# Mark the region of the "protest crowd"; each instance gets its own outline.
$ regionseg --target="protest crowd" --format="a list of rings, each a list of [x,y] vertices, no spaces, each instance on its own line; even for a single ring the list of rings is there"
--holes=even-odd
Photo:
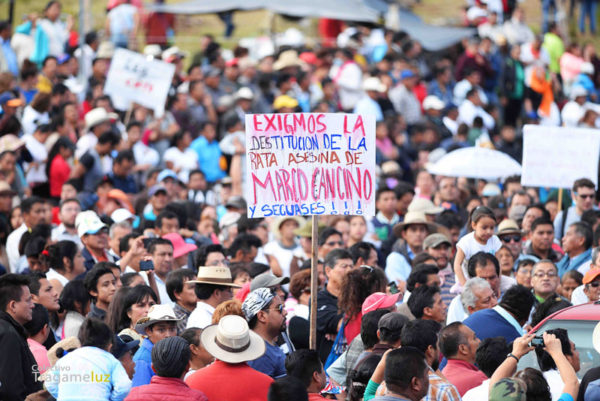
[[[192,55],[172,44],[177,28],[175,15],[144,9],[139,1],[110,0],[102,31],[89,31],[80,39],[69,15],[66,19],[57,0],[18,24],[0,21],[0,400],[211,400],[370,400],[587,401],[600,399],[600,357],[591,346],[593,334],[559,325],[536,333],[535,328],[549,316],[577,304],[592,309],[600,297],[600,215],[596,177],[579,177],[568,190],[522,186],[520,176],[498,176],[496,181],[429,173],[429,167],[447,153],[472,146],[496,149],[520,163],[523,159],[523,125],[597,129],[600,125],[600,60],[592,43],[569,41],[551,15],[552,1],[542,0],[543,34],[534,34],[516,1],[469,0],[463,17],[476,33],[445,52],[425,52],[418,37],[376,25],[319,20],[319,45],[258,46],[251,42],[224,49],[211,34],[199,37]],[[374,215],[319,215],[315,241],[311,216],[273,212],[268,218],[247,216],[255,186],[250,185],[246,117],[260,113],[351,113],[375,119]],[[115,91],[109,72],[118,63],[141,79],[131,89],[148,88],[152,107],[134,102],[122,109],[126,90]],[[112,57],[125,49],[173,70],[172,78],[144,81],[153,72]],[[312,243],[317,254],[316,349],[310,349]],[[595,33],[595,0],[582,0],[580,30]],[[228,36],[234,27],[229,13],[223,14]],[[304,158],[318,158],[319,149],[305,149]],[[155,93],[163,80],[165,100]]]

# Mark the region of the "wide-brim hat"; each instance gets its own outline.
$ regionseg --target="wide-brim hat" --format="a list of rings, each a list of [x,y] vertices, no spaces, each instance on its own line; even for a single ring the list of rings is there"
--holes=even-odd
[[[403,230],[407,227],[411,225],[424,225],[427,229],[430,234],[437,232],[437,225],[434,224],[427,221],[425,213],[423,212],[411,211],[413,212],[407,212],[404,217],[404,221],[395,225],[393,228],[393,232],[396,237],[400,238]]]
[[[135,330],[139,333],[144,334],[146,328],[153,324],[161,322],[178,322],[182,319],[176,317],[172,307],[169,305],[159,304],[151,306],[148,312],[148,315],[139,319],[136,323]]]
[[[6,134],[0,138],[0,153],[7,151],[15,152],[19,149],[25,145],[25,141],[13,134]]]
[[[227,363],[241,363],[254,360],[259,358],[265,353],[266,349],[265,341],[260,336],[249,329],[248,324],[245,319],[240,316],[234,315],[226,315],[221,319],[217,325],[211,325],[205,328],[202,333],[200,339],[203,346],[209,353],[217,359]]]
[[[85,121],[85,130],[89,130],[100,124],[111,120],[111,116],[109,114],[105,109],[101,107],[97,107],[89,111],[84,117]]]
[[[233,283],[231,272],[229,268],[224,266],[201,266],[198,271],[196,280],[191,280],[187,283],[204,284],[208,284],[222,286],[227,286],[235,288],[241,288],[241,286]]]
[[[62,349],[67,352],[81,347],[81,343],[77,337],[68,337],[53,345],[47,352],[47,355],[50,366],[54,366],[54,364],[61,358],[57,354],[58,347]]]
[[[17,192],[13,190],[9,184],[5,181],[0,181],[0,195],[2,194],[6,194],[12,196],[16,195],[18,193]]]
[[[415,197],[411,202],[408,207],[407,212],[421,212],[427,214],[434,215],[440,213],[445,210],[441,207],[437,206],[430,200],[425,198],[419,197]]]
[[[98,59],[111,59],[113,56],[115,51],[115,47],[113,43],[109,41],[104,41],[99,44],[99,45],[95,58]]]
[[[172,244],[174,249],[173,253],[173,257],[176,258],[187,254],[197,249],[197,246],[193,244],[187,243],[180,234],[176,233],[170,233],[163,236],[162,238],[169,240]]]
[[[296,216],[282,216],[277,218],[277,219],[273,221],[271,229],[275,237],[278,239],[281,237],[280,228],[283,223],[288,220],[293,220],[297,222],[298,224],[298,228],[302,227],[305,223],[305,221],[302,217]]]
[[[306,63],[298,57],[298,53],[294,50],[289,50],[282,52],[277,60],[273,65],[273,70],[281,70],[290,67],[305,67]]]
[[[310,238],[312,237],[312,219],[307,219],[300,227],[293,231],[296,236]],[[326,227],[326,225],[325,224],[319,221],[318,224],[318,232],[322,232],[320,231]]]

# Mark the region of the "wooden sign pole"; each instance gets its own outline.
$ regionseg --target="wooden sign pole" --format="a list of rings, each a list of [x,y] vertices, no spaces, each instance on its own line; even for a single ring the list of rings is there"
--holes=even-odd
[[[309,345],[311,350],[317,350],[317,335],[316,331],[317,321],[317,303],[318,281],[318,215],[312,215],[312,241],[311,264],[311,280],[310,311],[310,330]]]

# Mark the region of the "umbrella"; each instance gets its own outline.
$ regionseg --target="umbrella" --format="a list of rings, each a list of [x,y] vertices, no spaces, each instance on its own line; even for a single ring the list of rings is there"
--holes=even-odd
[[[515,160],[506,154],[502,152],[481,147],[468,147],[455,150],[449,153],[427,168],[430,173],[437,175],[485,179],[490,180],[521,174],[521,165]]]

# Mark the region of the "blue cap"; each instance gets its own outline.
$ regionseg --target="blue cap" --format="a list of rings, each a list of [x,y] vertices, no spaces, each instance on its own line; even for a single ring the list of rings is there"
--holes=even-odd
[[[169,169],[163,169],[165,170],[161,171],[157,177],[157,182],[161,182],[167,178],[173,178],[174,180],[178,180],[178,178],[175,172]]]
[[[400,79],[403,80],[409,78],[415,77],[416,76],[413,72],[412,70],[406,69],[401,72]]]
[[[69,54],[63,54],[58,57],[57,62],[60,66],[61,65],[65,63],[70,60],[70,58]]]
[[[21,99],[16,97],[13,92],[9,91],[6,91],[1,94],[0,95],[0,105],[4,105],[10,101],[13,100],[9,106],[13,107],[17,107],[21,105],[22,105],[22,103]]]

